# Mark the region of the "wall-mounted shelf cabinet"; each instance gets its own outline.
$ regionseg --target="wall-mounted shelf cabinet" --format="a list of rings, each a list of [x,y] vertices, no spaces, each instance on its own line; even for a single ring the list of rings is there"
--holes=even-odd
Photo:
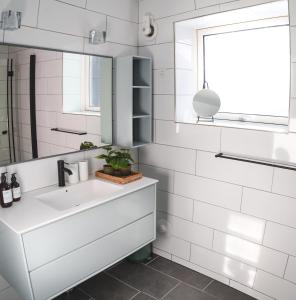
[[[116,118],[115,122],[116,126],[116,145],[132,148],[135,147],[139,147],[152,142],[152,75],[152,62],[151,58],[136,56],[129,56],[127,57],[118,57],[116,63],[116,81],[117,85],[116,90]]]

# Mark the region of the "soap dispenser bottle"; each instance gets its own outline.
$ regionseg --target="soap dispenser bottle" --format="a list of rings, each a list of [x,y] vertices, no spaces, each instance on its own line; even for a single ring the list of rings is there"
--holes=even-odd
[[[7,208],[12,206],[13,201],[12,192],[10,186],[7,182],[6,176],[7,172],[1,174],[1,178],[0,193],[0,199],[1,205],[3,208]]]
[[[13,199],[14,202],[20,201],[21,199],[21,190],[20,185],[17,181],[16,177],[16,173],[13,173],[11,179],[11,187]]]

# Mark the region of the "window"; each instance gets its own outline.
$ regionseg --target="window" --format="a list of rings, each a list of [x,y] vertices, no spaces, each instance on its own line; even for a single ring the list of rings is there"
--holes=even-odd
[[[269,22],[253,22],[244,24],[202,30],[197,32],[198,38],[197,42],[199,54],[198,64],[199,72],[204,73],[200,77],[199,87],[205,81],[209,84],[210,88],[217,92],[221,99],[220,113],[215,118],[254,122],[284,124],[288,124],[289,104],[290,68],[289,25],[279,23],[277,19]]]
[[[290,45],[288,1],[282,0],[267,3],[176,22],[175,27],[175,102],[176,122],[187,123],[197,123],[197,116],[192,104],[194,95],[204,87],[204,82],[221,97],[221,107],[219,113],[215,115],[216,125],[250,128],[259,127],[256,123],[274,125],[288,125],[289,115],[290,89]]]

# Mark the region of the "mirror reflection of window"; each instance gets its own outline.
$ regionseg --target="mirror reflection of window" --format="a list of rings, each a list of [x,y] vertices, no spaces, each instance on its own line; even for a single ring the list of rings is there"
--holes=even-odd
[[[103,72],[101,72],[102,66],[102,62],[99,58],[95,57],[90,57],[90,62],[89,79],[90,77],[89,84],[90,82],[89,89],[90,90],[89,97],[88,110],[100,110],[101,97],[102,95],[101,93],[103,89]]]
[[[102,99],[110,93],[106,89],[107,84],[106,81],[110,79],[105,76],[106,72],[111,65],[105,59],[100,57],[90,56],[68,53],[63,53],[63,111],[71,113],[72,112],[88,113],[90,112],[99,114],[101,110]]]

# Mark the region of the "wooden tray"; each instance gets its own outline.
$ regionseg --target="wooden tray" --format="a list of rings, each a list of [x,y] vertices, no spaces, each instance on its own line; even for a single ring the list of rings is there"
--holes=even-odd
[[[123,177],[119,177],[110,175],[104,173],[103,170],[100,170],[95,173],[96,177],[111,181],[118,184],[125,184],[141,179],[143,176],[143,174],[139,172],[132,172],[132,174],[128,176]]]

